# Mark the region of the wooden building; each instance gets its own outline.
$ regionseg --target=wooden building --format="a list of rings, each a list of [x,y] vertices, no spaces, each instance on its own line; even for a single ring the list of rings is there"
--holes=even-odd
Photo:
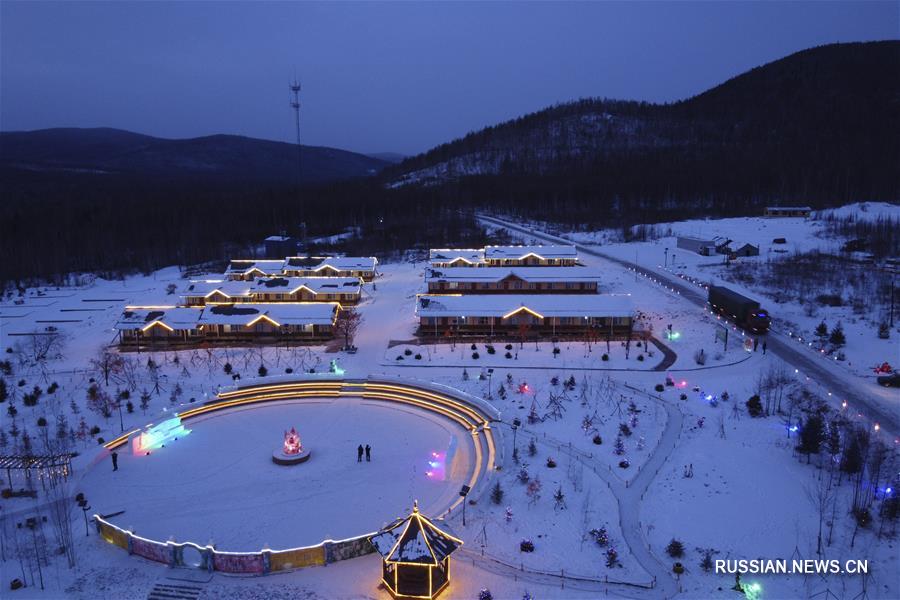
[[[164,348],[214,343],[264,343],[321,341],[332,338],[335,323],[341,309],[337,302],[317,302],[299,303],[283,302],[279,303],[256,303],[210,304],[204,307],[127,307],[116,326],[119,333],[118,343],[124,348]]]
[[[339,302],[342,306],[351,306],[357,304],[361,297],[361,279],[352,277],[324,277],[292,278],[280,277],[258,277],[252,281],[209,280],[191,281],[181,295],[182,303],[187,306],[203,306],[216,304],[291,302]]]
[[[295,256],[286,258],[283,262],[280,274],[289,277],[353,277],[372,282],[376,274],[378,260],[374,257],[317,257]]]
[[[225,272],[225,278],[229,280],[234,280],[251,281],[258,277],[278,276],[282,274],[282,268],[284,263],[283,259],[272,260],[242,259],[231,260]]]
[[[634,309],[629,295],[571,294],[541,294],[519,295],[514,294],[442,295],[425,294],[418,297],[416,313],[419,322],[418,335],[424,337],[467,335],[476,336],[577,336],[591,335],[601,339],[630,337],[633,331]]]
[[[435,268],[468,267],[478,267],[485,266],[484,249],[431,249],[429,253],[429,260],[431,267]]]
[[[427,268],[425,279],[428,293],[433,294],[458,293],[468,294],[517,293],[527,293],[540,294],[544,293],[567,294],[572,293],[597,294],[600,277],[597,272],[580,266],[573,267],[485,267],[476,269],[465,267]]]
[[[523,266],[574,266],[578,264],[578,254],[575,245],[517,245],[515,246],[486,246],[484,250],[484,258],[486,266],[502,267]]]
[[[412,511],[405,519],[401,517],[368,539],[382,557],[382,583],[394,598],[434,599],[450,584],[450,555],[463,544],[462,540],[440,528],[419,512],[416,502]]]
[[[766,217],[798,217],[807,218],[811,215],[812,209],[808,206],[787,206],[783,207],[779,206],[770,206],[765,208],[764,215]]]

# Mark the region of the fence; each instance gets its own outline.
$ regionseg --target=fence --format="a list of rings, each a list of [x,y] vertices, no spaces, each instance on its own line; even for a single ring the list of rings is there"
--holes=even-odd
[[[261,549],[255,552],[229,552],[216,550],[214,546],[201,546],[191,542],[157,541],[142,537],[110,523],[98,515],[94,515],[94,521],[99,535],[108,542],[126,550],[131,554],[174,567],[185,567],[235,574],[262,575],[314,566],[320,566],[369,554],[375,551],[367,538],[375,532],[343,540],[326,540],[316,545],[282,550]]]

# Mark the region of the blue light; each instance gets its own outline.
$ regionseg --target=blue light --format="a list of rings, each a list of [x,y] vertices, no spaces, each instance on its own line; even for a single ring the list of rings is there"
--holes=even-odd
[[[799,429],[799,427],[795,425],[789,427],[789,431],[792,432],[797,432]]]

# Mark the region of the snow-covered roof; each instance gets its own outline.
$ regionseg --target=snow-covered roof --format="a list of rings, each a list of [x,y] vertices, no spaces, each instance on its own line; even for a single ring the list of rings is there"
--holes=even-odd
[[[282,242],[289,241],[292,239],[291,238],[287,236],[278,235],[275,235],[265,238],[265,241],[276,242]]]
[[[236,259],[230,261],[225,274],[237,273],[242,274],[246,274],[255,270],[265,274],[277,274],[281,272],[281,268],[284,260],[272,260],[264,259],[260,260],[254,259]]]
[[[288,257],[283,261],[282,270],[303,270],[320,271],[329,267],[339,271],[374,271],[378,260],[374,257],[318,257],[296,256],[294,257]]]
[[[182,297],[201,297],[208,298],[217,292],[221,295],[227,298],[244,298],[249,297],[252,289],[252,283],[243,281],[221,280],[194,280],[189,282],[182,292]]]
[[[304,287],[314,294],[325,293],[358,293],[361,285],[360,279],[356,277],[273,277],[269,278],[257,278],[252,284],[252,292],[256,294],[261,293],[292,293]]]
[[[765,209],[767,211],[812,211],[811,207],[807,206],[770,206]]]
[[[301,325],[316,324],[329,325],[333,323],[338,303],[308,302],[306,303],[246,303],[242,304],[209,306],[204,308],[199,320],[199,324],[224,325],[252,325],[261,319],[266,320],[276,325]]]
[[[418,297],[417,314],[422,317],[461,317],[468,316],[505,317],[511,316],[522,310],[526,310],[541,317],[629,317],[634,315],[634,309],[629,295],[583,294],[529,294],[449,295],[425,294]]]
[[[431,249],[429,253],[429,258],[430,262],[434,262],[449,263],[457,261],[472,264],[478,264],[483,263],[485,254],[483,249]]]
[[[201,316],[201,309],[195,308],[164,306],[142,307],[136,307],[128,306],[124,311],[116,325],[117,330],[134,330],[138,329],[146,331],[157,325],[169,330],[184,330],[197,328],[198,323]]]
[[[406,517],[398,519],[377,534],[368,539],[387,562],[414,563],[424,565],[437,565],[464,543],[462,540],[439,528],[430,520],[419,513],[417,505],[414,505],[412,513]]]
[[[426,269],[426,281],[484,282],[497,282],[510,277],[516,277],[527,282],[599,282],[601,278],[599,272],[579,266],[569,267],[484,267],[476,269],[464,267],[430,268]]]
[[[527,256],[532,255],[545,259],[577,259],[577,248],[573,245],[517,245],[515,246],[485,246],[484,253],[486,259],[521,259]]]

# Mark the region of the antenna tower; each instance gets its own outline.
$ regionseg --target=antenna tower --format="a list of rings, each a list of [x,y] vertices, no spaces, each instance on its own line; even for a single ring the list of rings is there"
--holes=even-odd
[[[299,97],[301,89],[301,85],[296,77],[290,85],[291,97],[290,105],[294,112],[295,118],[295,123],[297,150],[297,157],[298,165],[297,180],[299,186],[302,172],[302,158],[300,136],[300,101]]]

